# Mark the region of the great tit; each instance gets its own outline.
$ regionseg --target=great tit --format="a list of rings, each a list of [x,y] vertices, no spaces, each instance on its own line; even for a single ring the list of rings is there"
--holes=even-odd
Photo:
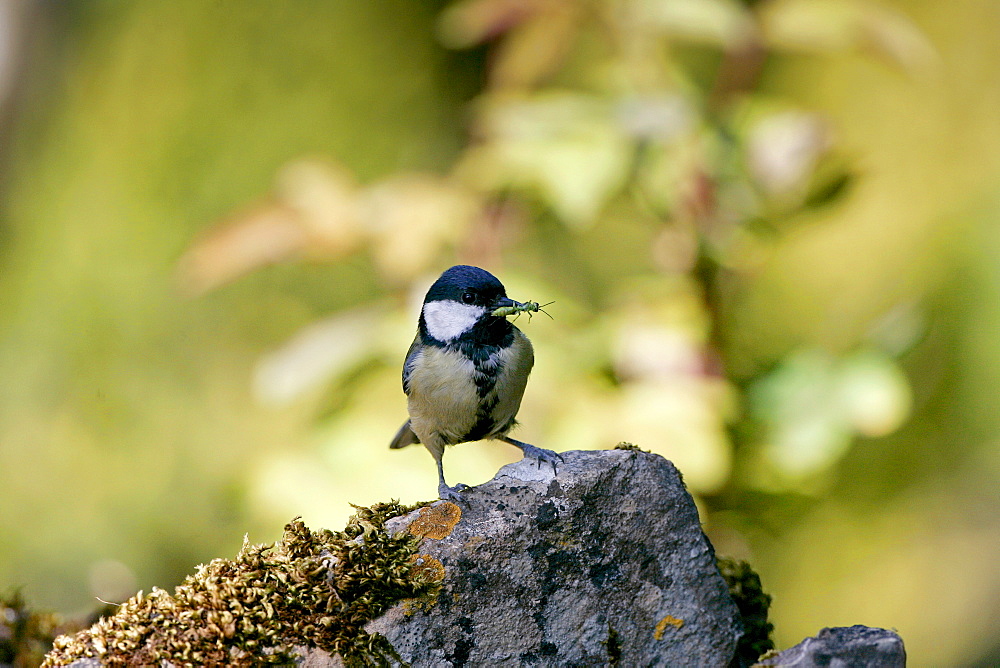
[[[416,336],[407,353],[402,372],[402,385],[407,398],[409,418],[401,427],[389,447],[394,449],[421,442],[435,459],[439,481],[438,492],[441,499],[459,500],[458,492],[465,486],[448,487],[444,479],[442,459],[445,446],[483,439],[498,439],[521,448],[523,455],[554,466],[561,457],[554,452],[512,439],[506,435],[517,424],[515,419],[534,360],[533,348],[528,338],[502,315],[493,315],[498,308],[527,306],[508,298],[500,281],[487,271],[473,266],[459,265],[446,270],[428,290],[421,309]]]

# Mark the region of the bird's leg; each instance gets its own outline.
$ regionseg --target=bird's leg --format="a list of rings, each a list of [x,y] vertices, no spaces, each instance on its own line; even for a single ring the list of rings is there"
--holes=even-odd
[[[553,472],[556,473],[556,463],[562,461],[562,456],[554,451],[537,447],[514,439],[506,436],[501,436],[500,439],[521,449],[524,456],[537,460],[539,468],[543,462],[551,464],[553,468]]]
[[[446,484],[443,471],[443,446],[439,451],[431,450],[431,454],[433,455],[436,462],[439,480],[438,490],[440,499],[456,503],[461,501],[460,491],[469,488],[465,485],[459,484],[454,487],[450,487]]]

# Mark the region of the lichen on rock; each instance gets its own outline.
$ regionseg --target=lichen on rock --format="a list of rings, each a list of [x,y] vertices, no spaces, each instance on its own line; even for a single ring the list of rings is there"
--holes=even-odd
[[[416,553],[421,538],[408,532],[388,533],[385,521],[413,509],[393,502],[358,509],[342,532],[310,531],[298,518],[286,525],[283,539],[272,545],[252,545],[246,542],[235,560],[217,559],[200,567],[170,594],[155,587],[149,595],[138,594],[121,605],[117,612],[74,636],[59,637],[43,666],[67,665],[79,659],[95,658],[107,666],[147,665],[165,662],[174,665],[255,665],[293,662],[293,647],[312,647],[339,654],[347,664],[385,663],[396,654],[382,636],[364,631],[365,624],[398,602],[408,599],[433,599],[439,589],[443,571]]]
[[[448,572],[435,606],[395,606],[366,627],[384,634],[403,660],[414,666],[552,666],[573,665],[664,666],[687,665],[724,666],[733,658],[742,629],[737,608],[716,566],[714,551],[702,530],[696,506],[674,465],[659,456],[621,446],[614,450],[564,452],[556,469],[528,458],[502,468],[492,480],[462,492],[458,505],[444,502],[392,520],[388,524],[424,536],[419,551],[440,561]],[[334,661],[312,665],[336,666]]]

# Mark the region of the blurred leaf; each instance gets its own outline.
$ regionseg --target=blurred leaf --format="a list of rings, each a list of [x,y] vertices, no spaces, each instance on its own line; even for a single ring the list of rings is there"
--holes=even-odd
[[[619,123],[624,131],[635,138],[669,144],[682,137],[684,133],[690,129],[697,119],[689,101],[683,95],[668,93],[633,95],[623,98],[618,104],[617,115]]]
[[[383,275],[396,282],[406,282],[424,273],[437,261],[438,255],[445,247],[455,245],[464,238],[474,219],[482,214],[480,203],[474,195],[455,181],[426,174],[400,174],[365,189],[361,198],[368,232],[371,237],[375,259]]]
[[[925,336],[928,326],[926,316],[922,307],[917,302],[905,301],[894,306],[873,324],[868,337],[879,349],[897,357],[910,349]]]
[[[674,328],[632,324],[622,330],[615,343],[615,369],[618,376],[623,379],[652,378],[668,378],[684,375],[694,376],[703,372],[701,345],[691,340],[690,335],[681,330]]]
[[[453,4],[443,12],[439,24],[440,39],[445,45],[454,48],[465,48],[488,41],[502,35],[503,39],[495,48],[492,55],[492,66],[489,73],[491,86],[496,90],[531,86],[556,70],[573,44],[583,5],[575,0],[469,0]]]
[[[790,356],[773,372],[756,383],[750,390],[751,411],[769,428],[765,453],[771,465],[778,470],[792,476],[805,476],[828,467],[847,451],[851,438],[851,432],[836,403],[833,382],[835,375],[835,360],[828,355],[816,350],[803,350]]]
[[[693,226],[684,224],[680,220],[664,225],[658,232],[651,245],[651,254],[658,267],[665,272],[675,274],[685,274],[693,270],[698,259],[699,241]]]
[[[292,162],[278,173],[273,199],[209,231],[205,239],[195,243],[180,261],[179,272],[184,285],[193,293],[205,292],[254,269],[281,261],[306,258],[330,261],[370,245],[382,274],[394,282],[408,281],[426,270],[445,246],[458,242],[480,210],[476,196],[453,180],[422,173],[401,173],[367,187],[360,189],[343,169],[332,164],[312,160]]]
[[[807,209],[816,209],[836,202],[849,193],[856,180],[856,175],[846,169],[839,169],[824,177],[817,175],[803,203],[803,207]]]
[[[765,116],[753,125],[749,132],[747,158],[751,173],[764,190],[774,195],[782,195],[801,188],[808,181],[819,158],[831,146],[829,128],[817,115],[795,111],[786,111]]]
[[[281,168],[276,177],[275,194],[280,201],[299,214],[301,223],[307,231],[310,241],[304,250],[308,254],[326,258],[334,258],[356,249],[362,239],[361,211],[357,200],[358,186],[353,176],[343,167],[330,161],[314,159],[302,159],[291,163]]]
[[[275,191],[271,198],[231,217],[209,230],[203,238],[192,245],[179,261],[178,273],[182,286],[189,292],[196,294],[207,292],[258,268],[279,262],[305,257],[335,258],[354,249],[361,240],[361,229],[355,196],[356,185],[346,171],[330,163],[303,160],[287,165],[277,174]]]
[[[883,436],[897,429],[909,413],[910,403],[909,387],[905,377],[890,357],[876,350],[862,350],[839,359],[813,348],[792,354],[771,373],[752,385],[749,397],[753,414],[766,425],[768,432],[765,453],[773,468],[793,478],[808,476],[834,465],[847,451],[854,435]]]
[[[489,191],[500,191],[511,187],[523,189],[538,196],[554,210],[565,223],[578,228],[590,226],[608,199],[624,182],[632,152],[631,144],[614,122],[610,107],[599,98],[581,94],[554,91],[529,97],[496,97],[483,102],[480,132],[486,140],[468,152],[459,174],[477,187]]]
[[[885,354],[874,350],[866,350],[853,354],[842,361],[836,383],[837,398],[846,418],[857,433],[870,437],[884,436],[897,430],[909,415],[912,401],[908,381],[896,363]]]
[[[552,2],[542,3],[542,8],[508,32],[495,54],[493,66],[490,75],[490,82],[496,90],[511,88],[528,88],[554,72],[563,61],[567,53],[574,44],[575,33],[579,23],[580,4],[571,0],[567,2]]]
[[[615,396],[607,399],[616,410],[605,429],[606,439],[617,438],[640,444],[674,461],[685,473],[685,479],[694,490],[705,492],[715,491],[728,480],[731,464],[731,451],[724,423],[732,415],[733,398],[728,383],[707,371],[704,351],[708,325],[701,301],[693,286],[684,281],[672,283],[652,279],[627,282],[623,287],[628,289],[605,318],[610,334],[614,373],[621,382]]]
[[[730,48],[743,44],[754,34],[755,29],[751,14],[736,0],[635,0],[635,16],[639,22],[659,28],[670,35]]]
[[[299,257],[308,238],[296,212],[285,206],[267,201],[245,210],[211,229],[182,256],[178,265],[178,277],[182,288],[191,295],[207,292],[261,267]]]
[[[683,376],[697,377],[705,373],[703,354],[705,338],[703,311],[695,296],[685,290],[677,290],[673,296],[645,304],[640,302],[617,309],[609,315],[615,325],[611,345],[615,373],[621,380],[649,379],[668,380]],[[640,293],[634,299],[642,299]]]
[[[382,306],[376,305],[348,311],[344,311],[308,326],[280,348],[259,361],[255,370],[253,384],[255,396],[264,404],[285,404],[300,398],[305,392],[336,382],[339,376],[351,370],[373,354],[378,337],[373,337],[373,330],[378,329],[383,310]]]
[[[698,174],[703,172],[706,158],[702,132],[691,132],[672,142],[652,142],[644,144],[635,176],[636,184],[640,190],[644,203],[650,206],[655,214],[661,218],[678,216],[687,220],[677,208],[699,198],[693,194],[697,188]]]
[[[776,0],[765,5],[761,11],[761,21],[766,42],[775,48],[808,51],[834,51],[853,50],[866,51],[911,74],[926,72],[937,65],[937,56],[932,45],[910,20],[895,11],[864,0]]]
[[[546,3],[541,0],[467,0],[454,3],[442,12],[439,22],[439,37],[446,46],[453,48],[465,48],[488,41],[521,23],[538,12]]]

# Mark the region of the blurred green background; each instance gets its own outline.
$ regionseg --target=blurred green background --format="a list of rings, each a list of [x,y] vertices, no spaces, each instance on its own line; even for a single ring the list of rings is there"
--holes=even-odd
[[[398,374],[424,289],[454,262],[479,264],[498,274],[514,299],[548,302],[552,317],[517,321],[536,344],[537,363],[522,406],[520,439],[557,450],[601,448],[626,440],[669,457],[682,469],[718,552],[751,560],[772,596],[777,646],[786,647],[826,626],[861,624],[898,628],[914,666],[995,665],[1000,657],[1000,116],[1000,5],[990,0],[746,0],[468,0],[461,2],[138,3],[107,1],[6,2],[0,22],[0,588],[21,587],[35,605],[74,613],[155,585],[169,589],[200,562],[236,553],[246,532],[255,543],[277,539],[283,523],[300,514],[310,526],[340,528],[355,503],[429,499],[437,490],[432,459],[420,447],[390,453],[386,445],[406,415]],[[481,483],[519,453],[501,443],[452,448],[445,459],[449,482]]]

